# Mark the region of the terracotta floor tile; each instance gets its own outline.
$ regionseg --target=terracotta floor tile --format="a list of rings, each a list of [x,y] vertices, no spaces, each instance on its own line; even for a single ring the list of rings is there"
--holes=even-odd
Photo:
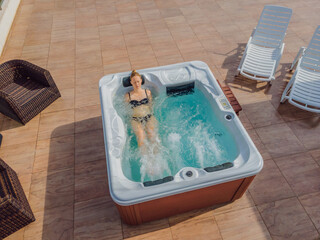
[[[303,207],[306,211],[307,212],[318,231],[320,230],[320,210],[319,212],[320,206],[319,207],[320,199],[320,192],[315,192],[317,193],[313,193],[305,195],[299,197],[299,200]]]
[[[77,28],[75,31],[75,38],[78,40],[76,41],[83,40],[83,41],[90,40],[99,40],[99,37],[100,27],[90,27],[86,28]]]
[[[320,149],[316,149],[318,150],[313,150],[309,152],[315,161],[320,165]]]
[[[29,196],[30,190],[32,179],[32,174],[18,174],[18,176],[19,180],[24,192],[27,199],[28,200],[29,200]]]
[[[99,91],[98,87],[99,88],[98,84],[92,84],[88,85],[84,85],[78,86],[76,87],[75,96],[75,108],[77,108],[94,105],[100,104]]]
[[[101,50],[106,52],[118,50],[125,50],[127,49],[124,37],[124,35],[120,34],[122,35],[118,35],[110,36],[100,37]]]
[[[222,240],[218,226],[214,218],[215,217],[202,217],[198,216],[200,217],[193,218],[183,222],[178,223],[170,227],[172,233],[173,239],[200,239],[208,240],[211,239],[213,240],[217,239],[221,239]]]
[[[155,67],[159,65],[157,60],[156,57],[148,57],[150,58],[141,59],[137,58],[131,59],[130,57],[130,61],[131,63],[132,69],[141,69]]]
[[[70,206],[64,206],[58,207],[51,209],[47,209],[41,212],[36,212],[34,213],[36,221],[27,226],[24,233],[24,239],[28,240],[41,239],[58,239],[73,240],[73,207],[69,205]]]
[[[170,227],[173,227],[180,224],[187,223],[191,222],[195,220],[195,221],[199,219],[206,219],[211,218],[213,221],[214,219],[212,208],[213,210],[214,206],[213,206],[211,207],[204,208],[192,210],[187,212],[171,216],[168,219]]]
[[[263,159],[264,160],[272,159],[271,158],[271,156],[268,150],[264,144],[263,145],[262,141],[257,133],[255,129],[248,129],[247,132],[257,148]]]
[[[180,51],[175,42],[172,40],[173,41],[163,42],[158,42],[152,43],[152,48],[157,58],[158,57],[169,55],[173,55],[180,54]]]
[[[150,44],[147,44],[143,46],[134,46],[136,47],[129,46],[127,47],[127,51],[130,59],[133,58],[133,59],[137,59],[141,58],[143,59],[156,56],[155,55],[152,47]],[[140,56],[141,52],[144,52],[143,56]]]
[[[168,27],[164,19],[153,19],[155,20],[151,20],[144,22],[143,22],[145,30],[146,30],[150,38],[151,35],[149,34],[163,33],[164,31],[169,32]]]
[[[25,45],[23,49],[21,57],[32,62],[36,61],[37,60],[47,59],[49,54],[49,44],[36,44],[32,45]],[[47,67],[43,65],[42,65],[43,68]]]
[[[4,239],[8,240],[23,240],[24,238],[24,234],[25,228],[23,228],[19,230],[11,235],[10,235]]]
[[[280,170],[296,194],[300,196],[309,193],[320,191],[320,167],[311,156],[307,153],[302,153],[283,157],[274,159]]]
[[[1,146],[0,153],[1,158],[19,175],[31,174],[33,168],[35,151],[36,143],[35,141],[31,142],[28,142],[21,144],[5,146]]]
[[[86,132],[78,133],[75,136],[75,153],[76,159],[75,157],[76,164],[94,161],[102,159],[105,159],[105,148],[103,136],[103,132],[102,128],[97,130],[90,131]]]
[[[44,110],[42,113],[47,113],[65,110],[69,110],[74,109],[74,88],[70,88],[72,89],[60,89],[60,91],[61,97],[59,98]]]
[[[34,173],[44,171],[50,173],[56,171],[62,170],[69,169],[74,167],[74,153],[75,149],[74,140],[74,135],[68,135],[70,136],[65,136],[37,141],[37,145],[35,155],[33,170]]]
[[[60,10],[70,9],[74,9],[75,7],[74,1],[67,2],[65,1],[64,1],[59,0],[55,1],[55,9],[57,10],[61,9]]]
[[[94,87],[98,86],[99,82],[99,81],[103,76],[103,71],[102,67],[97,67],[99,68],[94,68],[78,70],[77,71],[75,79],[75,85],[77,89],[78,87],[82,88],[85,86],[92,85],[92,87]]]
[[[171,229],[169,228],[165,228],[167,229],[162,229],[147,233],[146,233],[139,235],[133,237],[125,238],[125,240],[141,240],[145,239],[152,240],[170,240],[174,239],[172,237]]]
[[[41,114],[40,124],[39,127],[38,140],[42,140],[57,137],[71,135],[75,134],[74,133],[74,110],[72,109],[73,110],[68,110],[49,113],[45,113]]]
[[[76,60],[85,62],[83,61],[87,60],[88,55],[89,56],[92,56],[94,52],[95,53],[101,52],[99,39],[92,39],[86,40],[76,39]]]
[[[108,24],[110,25],[99,26],[99,28],[100,38],[116,36],[122,35],[123,34],[123,30],[121,29],[125,28],[125,24]],[[130,24],[132,23],[127,23]]]
[[[97,9],[98,15],[97,14],[98,21],[98,25],[101,26],[112,24],[119,24],[120,22],[120,18],[119,14],[116,13],[112,14],[107,14],[102,11],[100,10],[102,9]]]
[[[147,33],[144,31],[145,32],[140,32],[129,34],[124,34],[125,40],[127,47],[133,47],[142,46],[150,44],[149,38]]]
[[[314,114],[310,112],[305,111],[294,106],[286,102],[284,104],[280,104],[279,102],[280,100],[275,104],[274,105],[278,112],[281,116],[283,120],[287,122],[302,119],[314,117]]]
[[[151,1],[153,2],[147,1],[141,1],[137,2],[137,8],[140,10],[156,9],[157,9],[157,7],[155,3],[156,2]]]
[[[169,28],[172,35],[173,39],[177,41],[179,40],[183,40],[187,38],[191,38],[196,36],[195,35],[192,29],[192,28],[185,24],[182,26],[181,26],[173,28]]]
[[[168,18],[173,17],[182,16],[182,13],[180,9],[179,8],[171,7],[173,8],[167,7],[169,8],[164,8],[160,9],[161,16],[164,18]]]
[[[82,0],[79,0],[75,2],[76,4],[75,3],[76,8],[83,8],[93,6],[91,5],[95,4],[95,1],[93,0],[86,1]]]
[[[34,212],[38,212],[45,211],[58,207],[64,206],[68,206],[72,208],[74,201],[74,170],[72,169],[49,173],[43,172],[33,173],[31,186],[29,200],[30,205]]]
[[[266,126],[279,123],[282,123],[283,121],[281,117],[273,106],[269,101],[264,101],[266,102],[262,102],[251,104],[249,104],[243,105],[243,109],[246,115],[254,128]]]
[[[103,197],[75,204],[74,227],[74,238],[77,239],[98,239],[96,240],[108,239],[112,240],[123,239],[121,227],[121,222],[116,208],[113,202]]]
[[[107,175],[106,160],[104,159],[95,161],[78,164],[76,164],[75,169],[75,202],[86,201],[95,198],[103,197],[104,196],[109,195],[109,191],[107,179]]]
[[[120,23],[123,24],[131,22],[134,22],[141,21],[141,17],[140,17],[139,13],[134,11],[134,12],[119,13]]]
[[[316,239],[318,233],[307,214],[296,197],[288,199],[278,201],[258,206],[258,208],[265,223],[273,239]]]
[[[213,212],[212,210],[214,216],[225,213],[229,212],[236,211],[246,208],[254,207],[255,204],[249,192],[250,191],[246,191],[243,196],[239,199],[233,202],[224,204],[219,204],[212,207],[213,208]]]
[[[144,236],[142,235],[146,234],[156,232],[166,229],[170,228],[169,227],[168,219],[165,218],[165,219],[158,220],[138,225],[128,225],[124,223],[122,223],[122,225],[123,235],[124,239],[132,237]]]
[[[50,47],[48,63],[48,66],[53,65],[54,65],[57,63],[65,63],[66,65],[70,62],[74,62],[75,60],[75,41],[73,40],[67,40],[69,41],[65,41],[56,43],[51,43]]]
[[[320,121],[319,117],[314,117],[316,118],[305,119],[297,121],[295,121],[287,123],[297,137],[304,145],[308,150],[313,149],[320,148],[319,136],[320,132]]]
[[[96,8],[91,7],[89,7],[84,8],[77,8],[76,11],[76,28],[82,28],[97,27],[98,25],[98,20],[96,16],[97,14]]]
[[[103,51],[102,54],[103,64],[106,65],[111,64],[115,64],[125,62],[129,60],[129,56],[127,50],[128,49],[123,48],[122,49],[118,49],[108,50]]]
[[[197,37],[191,37],[189,38],[184,38],[186,39],[176,41],[177,45],[181,52],[186,53],[196,51],[203,51],[204,49],[201,43],[198,39]]]
[[[186,18],[182,15],[183,16],[178,16],[165,18],[165,21],[169,28],[171,28],[175,27],[179,24],[186,24],[187,22]]]
[[[139,13],[141,17],[142,21],[146,22],[150,20],[159,19],[161,18],[161,14],[159,10],[157,9],[150,9],[146,10],[139,10]]]
[[[75,78],[75,74],[74,63],[72,66],[68,67],[68,66],[60,68],[50,68],[49,70],[59,90],[66,89],[70,89],[74,88]]]
[[[138,11],[137,4],[133,1],[122,1],[124,2],[120,2],[116,3],[116,8],[119,13],[136,12]]]
[[[240,210],[222,214],[216,215],[215,218],[219,228],[221,235],[223,239],[248,239],[246,240],[252,239],[256,240],[257,239],[271,239],[268,231],[257,209],[254,207],[252,208],[247,208]],[[247,231],[243,231],[244,228]],[[247,227],[250,226],[250,228]]]
[[[301,152],[305,150],[302,144],[297,138],[289,127],[286,124],[282,123],[280,124],[276,124],[269,126],[256,129],[256,133],[257,132],[262,142],[270,153],[272,157],[279,157],[287,155]]]
[[[159,57],[157,57],[157,62],[158,60],[159,65],[166,65],[178,63],[183,62],[183,59],[180,53],[179,54],[163,56]]]
[[[19,144],[23,144],[29,142],[35,142],[37,138],[39,123],[40,116],[38,115],[30,121],[25,125],[24,126],[21,124],[17,122],[6,117],[3,119],[1,132],[2,136],[3,134],[2,147],[14,145]]]
[[[94,106],[89,106],[75,109],[75,133],[77,133],[94,130],[98,129],[102,129],[101,107],[100,105],[99,105],[92,105]]]
[[[244,111],[241,111],[238,117],[239,117],[240,120],[242,124],[245,128],[247,130],[249,130],[253,128],[253,127],[250,121],[246,115]]]
[[[201,50],[203,51],[181,51],[181,54],[185,62],[186,61],[192,61],[196,60],[206,62],[204,63],[209,62],[209,60],[208,55],[207,55],[205,50]]]
[[[123,62],[110,64],[104,64],[104,73],[105,75],[115,73],[124,72],[128,71],[132,69],[130,64],[129,59],[128,60]]]
[[[41,31],[41,33],[37,31],[28,31],[25,39],[24,44],[29,45],[38,45],[45,44],[49,42],[50,42],[51,36],[51,29],[46,30],[48,31]]]
[[[292,190],[286,180],[281,173],[277,166],[272,159],[264,162],[264,166],[261,172],[257,175],[252,183],[249,187],[250,193],[257,206],[262,204],[295,196],[294,192]]]

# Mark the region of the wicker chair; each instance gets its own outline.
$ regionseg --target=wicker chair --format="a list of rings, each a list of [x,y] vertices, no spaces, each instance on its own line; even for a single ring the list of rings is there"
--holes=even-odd
[[[19,181],[16,173],[0,158],[0,239],[2,239],[17,231],[23,227],[36,220],[35,219],[25,195]]]
[[[55,100],[61,96],[59,91],[54,82],[51,75],[48,71],[26,61],[20,60],[11,60],[0,65],[0,112],[9,117],[23,124],[25,124],[38,114]]]

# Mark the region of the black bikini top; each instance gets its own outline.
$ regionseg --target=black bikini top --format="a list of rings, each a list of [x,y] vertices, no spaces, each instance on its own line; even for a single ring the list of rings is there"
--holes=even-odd
[[[139,101],[137,100],[131,100],[130,92],[128,92],[129,96],[129,99],[132,101],[128,102],[131,104],[131,108],[137,107],[143,105],[143,104],[147,104],[149,103],[148,96],[146,91],[145,89],[146,98],[143,99]]]

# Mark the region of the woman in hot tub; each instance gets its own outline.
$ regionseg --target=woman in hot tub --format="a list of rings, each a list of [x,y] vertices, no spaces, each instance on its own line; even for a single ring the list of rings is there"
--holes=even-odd
[[[146,143],[147,138],[151,143],[159,143],[156,131],[157,121],[154,116],[152,112],[152,96],[150,90],[141,88],[142,83],[142,79],[140,74],[134,70],[133,70],[130,77],[130,82],[133,87],[133,90],[125,94],[125,101],[130,104],[132,109],[132,113],[131,122],[133,130],[136,136],[139,148],[142,154],[147,154]],[[156,146],[153,150],[157,153],[158,149]]]

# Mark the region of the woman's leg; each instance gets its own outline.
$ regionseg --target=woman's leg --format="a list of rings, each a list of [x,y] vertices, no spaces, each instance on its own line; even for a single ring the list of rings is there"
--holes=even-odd
[[[139,148],[144,148],[145,140],[145,132],[143,126],[140,122],[133,120],[131,122],[134,133],[135,133]]]
[[[159,147],[160,141],[158,136],[157,127],[157,121],[155,117],[153,116],[151,116],[146,123],[146,130],[148,137],[148,138],[153,145],[153,150],[152,150],[154,154],[160,153],[159,152]]]
[[[157,141],[158,136],[157,131],[157,121],[155,117],[153,116],[151,116],[148,120],[145,125],[146,127],[146,131],[149,139],[152,143],[156,143]]]

